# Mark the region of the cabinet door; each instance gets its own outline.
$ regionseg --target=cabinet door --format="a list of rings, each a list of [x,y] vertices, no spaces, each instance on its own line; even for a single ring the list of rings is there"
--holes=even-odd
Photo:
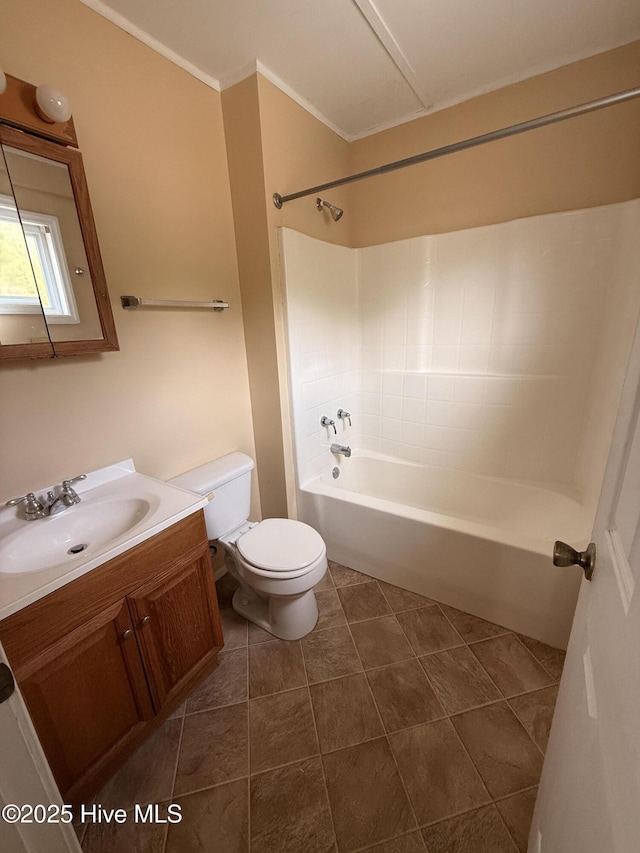
[[[129,595],[128,599],[145,668],[155,707],[157,711],[186,685],[187,681],[208,665],[216,656],[223,643],[211,564],[208,551],[182,567],[175,567],[143,585]]]
[[[127,604],[125,599],[115,603],[23,665],[17,674],[22,692],[56,780],[64,797],[82,786],[88,775],[94,775],[134,738],[152,716],[153,710]]]

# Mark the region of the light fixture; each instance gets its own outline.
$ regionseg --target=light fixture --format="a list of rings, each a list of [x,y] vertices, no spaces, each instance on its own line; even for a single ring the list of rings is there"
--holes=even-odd
[[[0,94],[2,94],[6,91],[7,83],[6,76],[2,69],[0,69]]]
[[[36,88],[35,97],[35,108],[38,115],[44,120],[50,123],[61,122],[67,122],[71,116],[71,106],[68,97],[62,92],[54,87],[47,84],[41,84]]]

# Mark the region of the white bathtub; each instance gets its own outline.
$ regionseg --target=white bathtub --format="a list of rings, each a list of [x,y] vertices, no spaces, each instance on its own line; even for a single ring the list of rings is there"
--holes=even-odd
[[[593,516],[568,489],[553,489],[430,466],[416,465],[389,457],[356,451],[351,458],[339,460],[340,477],[333,479],[331,468],[299,489],[299,517],[319,530],[326,542],[329,558],[383,580],[412,590],[556,646],[566,648],[581,576],[580,568],[554,568],[551,556],[554,539],[562,539],[579,548],[587,545]]]

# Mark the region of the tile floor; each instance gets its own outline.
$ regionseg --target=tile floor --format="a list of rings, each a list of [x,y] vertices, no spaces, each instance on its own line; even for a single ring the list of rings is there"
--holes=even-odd
[[[184,820],[176,825],[88,825],[81,838],[84,853],[308,853],[367,851],[378,853],[524,853],[539,776],[564,659],[562,651],[333,563],[317,590],[320,618],[315,630],[300,642],[280,642],[235,614],[230,605],[235,582],[227,575],[217,585],[226,644],[217,668],[110,781],[96,798],[104,807],[133,809],[133,803],[180,803]]]

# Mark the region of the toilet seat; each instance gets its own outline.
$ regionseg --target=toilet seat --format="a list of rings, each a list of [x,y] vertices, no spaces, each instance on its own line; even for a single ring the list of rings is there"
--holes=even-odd
[[[281,518],[269,518],[254,526],[238,538],[235,543],[240,555],[249,565],[262,572],[285,577],[299,576],[310,570],[325,553],[325,544],[319,533],[307,524],[296,520]]]

